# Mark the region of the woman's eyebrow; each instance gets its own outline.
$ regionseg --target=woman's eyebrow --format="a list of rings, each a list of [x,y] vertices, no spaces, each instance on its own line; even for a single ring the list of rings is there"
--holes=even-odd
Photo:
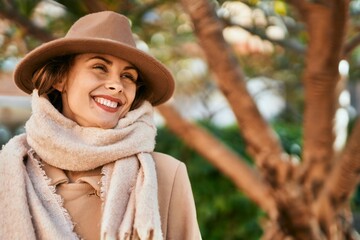
[[[101,56],[94,56],[90,58],[86,61],[89,61],[95,59],[99,59],[105,62],[109,65],[112,65],[113,63],[113,62],[106,58]]]
[[[138,69],[135,67],[131,65],[124,67],[124,70],[136,70],[134,71],[138,72]]]
[[[94,56],[88,59],[87,61],[89,61],[93,59],[99,59],[105,62],[109,65],[112,65],[113,63],[112,61],[104,57],[96,55],[97,56]],[[138,72],[138,70],[135,66],[129,65],[125,67],[124,70],[134,70]]]

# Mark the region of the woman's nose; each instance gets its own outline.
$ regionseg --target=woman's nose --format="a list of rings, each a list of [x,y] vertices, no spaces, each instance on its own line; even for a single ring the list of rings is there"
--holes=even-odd
[[[118,92],[122,92],[124,87],[120,79],[118,77],[117,79],[113,78],[111,79],[110,79],[106,82],[105,86],[106,88],[111,90],[114,91]]]

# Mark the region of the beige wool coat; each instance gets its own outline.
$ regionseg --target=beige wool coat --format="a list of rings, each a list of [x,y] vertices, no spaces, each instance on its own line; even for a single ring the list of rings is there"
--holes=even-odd
[[[162,231],[164,239],[173,240],[196,240],[201,239],[201,237],[197,221],[196,211],[191,187],[185,164],[168,155],[154,152],[152,156],[155,162],[158,184],[158,197]],[[88,198],[88,193],[94,191],[93,185],[98,189],[97,182],[100,182],[100,173],[101,167],[92,171],[75,173],[72,178],[68,173],[66,176],[63,170],[44,164],[44,169],[46,173],[51,179],[51,185],[56,186],[58,192],[64,199],[64,206],[69,212],[75,222],[75,231],[86,239],[98,239],[100,232],[99,222],[101,221],[101,202],[99,198],[94,196]],[[89,184],[61,184],[68,180],[72,181],[79,180],[79,175],[83,182],[87,182]]]
[[[196,211],[191,187],[185,165],[181,162],[165,154],[157,153],[153,153],[158,179],[158,195],[162,228],[164,239],[173,240],[197,240],[201,238],[196,216]]]

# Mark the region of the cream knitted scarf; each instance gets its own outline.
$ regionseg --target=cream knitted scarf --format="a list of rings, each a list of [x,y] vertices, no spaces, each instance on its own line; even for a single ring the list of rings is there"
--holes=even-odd
[[[151,155],[155,144],[156,129],[153,123],[152,106],[146,102],[139,108],[130,112],[118,122],[117,126],[113,129],[85,128],[68,119],[56,110],[45,97],[39,97],[35,89],[32,98],[32,115],[26,124],[26,133],[10,140],[0,153],[0,181],[2,188],[0,192],[1,219],[0,230],[0,236],[9,239],[79,239],[73,231],[73,225],[66,211],[61,205],[60,198],[48,184],[49,180],[45,176],[40,163],[30,156],[24,165],[24,159],[31,148],[43,161],[51,165],[65,170],[78,171],[84,171],[103,166],[102,190],[103,210],[101,226],[101,239],[162,239],[161,227],[157,194],[157,180],[154,162]]]

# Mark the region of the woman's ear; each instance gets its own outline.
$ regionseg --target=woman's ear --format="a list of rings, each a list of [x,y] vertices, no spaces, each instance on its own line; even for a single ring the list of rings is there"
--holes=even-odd
[[[57,83],[53,84],[53,88],[59,91],[59,92],[63,92],[65,84],[64,85],[65,81],[58,81],[60,82],[55,82]]]

